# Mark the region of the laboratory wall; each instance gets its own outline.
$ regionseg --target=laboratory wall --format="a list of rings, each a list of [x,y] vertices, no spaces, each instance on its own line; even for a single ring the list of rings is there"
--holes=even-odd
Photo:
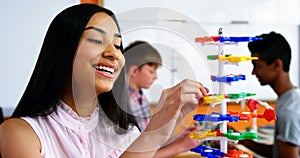
[[[291,67],[291,77],[294,84],[299,87],[299,31],[300,15],[299,11],[300,3],[298,0],[222,0],[150,0],[103,0],[104,6],[115,12],[120,23],[122,33],[124,46],[135,40],[144,40],[153,44],[161,53],[164,65],[159,70],[159,77],[150,90],[146,91],[151,102],[156,102],[162,89],[167,88],[186,78],[198,80],[214,91],[218,89],[210,80],[210,74],[216,74],[217,62],[206,61],[206,55],[217,53],[217,48],[213,47],[203,47],[201,44],[193,42],[195,37],[207,35],[212,36],[217,35],[219,28],[222,28],[224,36],[254,36],[263,33],[267,33],[271,31],[276,31],[282,33],[287,39],[291,45],[293,52],[293,57]],[[1,74],[0,85],[0,106],[4,108],[5,115],[9,115],[18,102],[28,82],[37,58],[47,28],[51,21],[58,12],[70,5],[79,3],[79,0],[42,0],[38,1],[30,0],[24,1],[5,1],[0,6],[0,18],[1,22],[0,37],[0,70]],[[227,86],[228,92],[232,92],[247,91],[257,93],[258,99],[271,100],[276,99],[276,96],[269,86],[261,87],[255,77],[251,75],[252,66],[250,62],[245,62],[237,66],[230,66],[225,70],[229,73],[241,73],[246,74],[248,80]],[[236,46],[228,46],[225,50],[228,54],[249,55],[246,43],[242,43]]]
[[[186,78],[195,79],[201,82],[213,92],[218,92],[218,85],[210,81],[210,75],[216,75],[218,72],[218,62],[214,61],[208,61],[205,56],[219,53],[217,46],[203,46],[193,40],[197,37],[208,36],[217,36],[219,28],[222,28],[223,36],[254,36],[273,31],[280,33],[285,36],[292,48],[292,58],[290,74],[291,79],[295,86],[299,86],[299,30],[300,16],[299,12],[300,2],[296,0],[290,0],[286,1],[280,0],[253,0],[249,1],[231,0],[222,1],[218,0],[191,0],[187,1],[173,0],[166,0],[162,1],[158,0],[147,1],[129,0],[127,1],[116,0],[112,1],[104,1],[104,6],[112,10],[116,13],[120,23],[125,46],[136,40],[144,40],[153,44],[160,52],[163,57],[163,67],[158,70],[158,78],[150,89],[145,91],[151,101],[155,103],[159,98],[162,89],[167,88]],[[273,101],[278,97],[269,86],[261,86],[256,77],[252,73],[252,66],[251,61],[239,63],[239,66],[226,66],[225,70],[227,74],[242,74],[246,75],[246,80],[232,83],[226,87],[226,92],[231,93],[246,92],[255,93],[258,99]],[[230,46],[224,46],[224,53],[242,56],[250,55],[246,42]]]
[[[1,3],[0,8],[0,70],[1,74],[0,81],[0,105],[3,109],[5,116],[10,115],[10,114],[18,102],[29,80],[39,53],[46,31],[50,23],[56,14],[70,5],[79,3],[79,0],[29,0],[23,1],[5,1]]]

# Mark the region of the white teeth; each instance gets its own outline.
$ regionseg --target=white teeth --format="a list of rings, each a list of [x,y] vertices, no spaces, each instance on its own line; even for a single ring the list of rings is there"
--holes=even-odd
[[[103,70],[111,73],[114,73],[114,69],[112,68],[107,67],[103,66],[96,66],[97,71],[98,70],[102,70],[103,72]]]

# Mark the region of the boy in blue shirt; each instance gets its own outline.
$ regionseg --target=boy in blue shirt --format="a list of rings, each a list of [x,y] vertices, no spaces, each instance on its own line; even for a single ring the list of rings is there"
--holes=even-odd
[[[274,145],[265,145],[246,140],[244,141],[240,141],[240,143],[257,153],[263,156],[270,157],[278,157],[299,158],[300,136],[300,91],[291,82],[289,74],[289,70],[291,59],[291,49],[286,39],[280,34],[271,31],[269,34],[263,34],[257,37],[261,37],[264,39],[260,41],[249,42],[248,47],[253,57],[258,57],[260,60],[253,60],[253,69],[252,74],[256,75],[261,85],[270,85],[271,87],[278,96],[276,103],[276,111],[277,119],[275,125]]]

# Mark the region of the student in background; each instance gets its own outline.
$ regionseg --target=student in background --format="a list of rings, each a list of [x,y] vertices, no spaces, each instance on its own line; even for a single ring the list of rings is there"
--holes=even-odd
[[[135,41],[125,48],[125,53],[126,65],[125,63],[126,70],[129,94],[130,94],[129,100],[132,113],[137,121],[139,128],[143,131],[147,126],[151,119],[152,114],[149,103],[144,93],[143,94],[143,89],[149,89],[153,82],[158,78],[157,74],[157,70],[162,64],[162,59],[158,51],[152,46],[148,42],[142,41]],[[170,157],[180,153],[188,150],[198,145],[197,140],[189,138],[190,133],[195,129],[193,128],[189,128],[180,135],[180,137],[170,144],[160,149],[154,157]]]
[[[93,4],[78,4],[65,9],[54,18],[47,31],[35,68],[28,84],[11,118],[3,122],[0,127],[0,153],[3,158],[17,158],[28,157],[32,158],[49,157],[53,158],[96,157],[116,157],[127,158],[139,157],[148,158],[152,157],[162,145],[168,141],[177,125],[181,122],[183,116],[201,104],[201,99],[207,92],[206,88],[200,83],[192,80],[185,80],[173,87],[164,90],[158,103],[161,108],[152,118],[144,132],[140,133],[135,120],[130,114],[126,113],[129,106],[127,102],[125,75],[123,68],[125,62],[123,54],[122,41],[117,21],[113,13],[109,10]]]
[[[143,94],[143,89],[149,89],[150,87],[157,78],[157,70],[162,64],[162,60],[160,55],[157,50],[148,43],[143,41],[136,41],[127,46],[124,50],[126,63],[125,63],[127,78],[128,88],[130,96],[130,104],[131,110],[138,124],[140,129],[143,131],[151,120],[151,115],[152,115],[149,103],[144,93]]]
[[[239,142],[255,152],[263,156],[278,158],[276,157],[287,158],[299,158],[300,140],[300,91],[292,83],[290,79],[289,73],[291,58],[291,48],[287,41],[281,34],[274,32],[257,36],[263,38],[263,40],[249,42],[248,47],[252,56],[260,58],[257,60],[253,60],[253,69],[252,74],[256,75],[261,85],[270,85],[271,87],[278,96],[276,103],[276,112],[277,118],[275,126],[274,144],[273,146],[256,143],[253,141],[245,140]]]

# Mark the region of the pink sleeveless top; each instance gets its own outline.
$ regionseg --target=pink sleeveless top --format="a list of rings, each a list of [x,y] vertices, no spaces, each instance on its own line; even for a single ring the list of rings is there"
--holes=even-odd
[[[107,157],[112,158],[119,157],[140,134],[138,128],[134,126],[130,126],[126,134],[117,134],[114,130],[113,123],[103,116],[99,114],[99,108],[96,108],[94,112],[89,117],[85,118],[80,117],[68,106],[61,102],[56,111],[47,116],[31,118],[29,117],[22,117],[25,121],[29,123],[39,138],[41,145],[41,154],[43,158],[102,158]]]

